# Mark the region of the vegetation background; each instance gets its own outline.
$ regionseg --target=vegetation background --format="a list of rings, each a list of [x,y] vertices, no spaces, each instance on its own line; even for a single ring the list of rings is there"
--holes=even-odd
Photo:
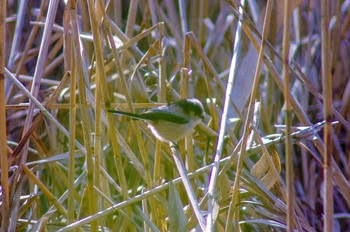
[[[12,1],[0,0],[0,87],[1,231],[66,231],[72,229],[98,231],[186,231],[190,230],[225,231],[292,231],[350,231],[350,122],[350,64],[350,0],[332,1],[238,1],[234,0],[220,1],[201,0],[187,1],[135,0],[91,1]],[[186,97],[197,97],[205,107],[205,118],[192,134],[178,144],[174,152],[166,143],[157,142],[144,123],[106,113],[106,109],[115,108],[135,112]],[[182,165],[172,159],[179,154],[187,170],[189,179],[178,173]],[[183,182],[191,185],[184,188]]]

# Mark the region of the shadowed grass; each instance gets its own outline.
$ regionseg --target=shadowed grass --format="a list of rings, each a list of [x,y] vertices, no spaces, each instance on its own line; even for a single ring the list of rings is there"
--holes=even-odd
[[[244,231],[282,231],[295,229],[308,231],[337,230],[346,231],[350,229],[349,143],[350,139],[349,106],[350,97],[349,42],[349,5],[346,1],[332,2],[328,19],[321,18],[325,9],[310,1],[294,1],[286,8],[281,1],[275,1],[268,10],[264,4],[248,0],[240,13],[237,1],[106,1],[68,1],[67,5],[61,1],[29,1],[10,1],[1,11],[0,18],[9,17],[0,26],[0,30],[6,30],[0,43],[1,68],[0,81],[1,225],[3,231],[39,230],[64,231],[73,229],[99,231],[170,231],[185,230],[230,231],[238,228]],[[164,143],[157,141],[144,123],[108,113],[108,108],[136,112],[187,97],[197,97],[205,107],[205,120],[184,140],[178,143],[176,152]],[[180,160],[172,159],[177,151],[186,169],[179,175]],[[238,18],[243,30],[238,30]],[[282,27],[285,21],[290,29]]]

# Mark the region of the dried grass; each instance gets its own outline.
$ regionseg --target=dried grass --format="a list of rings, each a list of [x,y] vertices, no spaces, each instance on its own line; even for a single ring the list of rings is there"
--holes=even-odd
[[[7,6],[0,5],[0,36],[0,71],[1,231],[66,231],[71,229],[100,231],[181,231],[193,229],[212,231],[281,231],[294,229],[308,231],[350,231],[350,150],[350,99],[349,40],[350,4],[346,1],[331,2],[329,8],[312,1],[296,1],[284,8],[283,1],[266,1],[272,7],[266,16],[266,4],[248,0],[241,14],[238,1],[109,1],[70,1],[66,4],[58,1],[9,1]],[[156,140],[144,123],[106,113],[106,109],[115,108],[136,112],[185,97],[196,97],[205,104],[206,118],[186,140],[180,142],[177,150],[188,172],[189,182],[184,186],[186,172],[179,177],[180,160],[173,159],[174,149]],[[283,23],[287,23],[291,30],[283,30]],[[324,124],[311,125],[325,120]]]

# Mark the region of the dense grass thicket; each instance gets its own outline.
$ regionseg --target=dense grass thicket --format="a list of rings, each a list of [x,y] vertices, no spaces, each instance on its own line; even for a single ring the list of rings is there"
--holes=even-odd
[[[83,1],[0,1],[0,151],[1,159],[0,224],[3,231],[171,231],[350,231],[350,225],[350,12],[349,0],[331,1],[240,1],[236,0],[152,1],[91,0]],[[197,98],[204,104],[205,112],[204,119],[191,134],[174,146],[158,141],[144,123],[108,113],[108,108],[136,112],[188,97]]]

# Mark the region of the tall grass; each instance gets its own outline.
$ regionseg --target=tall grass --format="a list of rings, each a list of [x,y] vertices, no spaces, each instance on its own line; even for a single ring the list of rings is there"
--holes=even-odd
[[[350,155],[350,107],[349,33],[350,9],[349,1],[322,2],[322,6],[316,1],[291,1],[284,7],[284,1],[257,2],[253,1],[101,1],[0,1],[0,62],[1,231],[66,231],[75,229],[79,231],[188,231],[192,229],[212,231],[345,231],[350,230]],[[134,112],[141,112],[145,109],[188,97],[198,98],[205,107],[205,120],[175,148],[156,140],[144,122],[110,114],[105,110],[114,108]]]

